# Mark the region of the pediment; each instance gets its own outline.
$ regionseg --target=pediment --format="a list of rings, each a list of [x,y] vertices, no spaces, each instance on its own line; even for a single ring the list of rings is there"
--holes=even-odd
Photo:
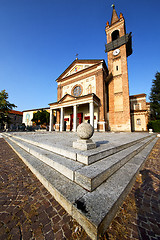
[[[72,75],[78,72],[91,66],[91,64],[76,64],[64,75],[63,79],[64,78],[68,76]]]
[[[58,103],[61,103],[74,100],[76,98],[71,95],[67,94],[65,96],[60,99]]]
[[[71,65],[57,78],[57,81],[60,81],[65,78],[72,75],[77,73],[78,72],[83,71],[83,70],[88,68],[92,66],[97,64],[98,63],[102,62],[102,60],[76,60],[71,63],[73,64],[69,64]]]
[[[93,92],[92,94],[88,94],[83,96],[77,97],[75,97],[71,95],[67,94],[58,101],[59,102],[51,103],[49,104],[51,109],[60,109],[62,107],[73,107],[74,103],[79,104],[77,105],[82,104],[86,104],[88,101],[88,103],[92,101],[94,101],[95,104],[99,105],[100,101],[100,100]]]

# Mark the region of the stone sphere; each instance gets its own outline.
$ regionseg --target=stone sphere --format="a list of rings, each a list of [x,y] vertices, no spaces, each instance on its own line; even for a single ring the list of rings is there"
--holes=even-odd
[[[87,123],[82,123],[78,126],[77,131],[77,133],[80,138],[83,139],[88,139],[92,137],[94,132],[94,130],[91,124]]]

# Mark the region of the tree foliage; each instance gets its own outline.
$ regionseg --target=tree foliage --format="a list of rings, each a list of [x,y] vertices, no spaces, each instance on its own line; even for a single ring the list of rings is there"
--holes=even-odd
[[[160,118],[160,72],[157,72],[155,76],[155,79],[153,79],[152,84],[152,86],[150,96],[150,104],[151,114],[150,116],[151,120],[159,120]]]
[[[7,99],[8,99],[8,93],[4,90],[3,89],[0,93],[0,112],[7,113],[14,108],[17,107],[15,104],[11,104]]]
[[[9,119],[8,112],[11,111],[13,108],[18,107],[14,104],[11,104],[8,100],[8,93],[4,90],[3,89],[0,93],[0,123],[1,125],[5,125],[5,123],[9,123],[10,121],[10,117]]]
[[[160,120],[152,120],[154,121],[149,121],[148,125],[147,123],[147,128],[150,129],[151,129],[155,132],[160,132]]]
[[[49,112],[46,112],[48,111],[41,109],[43,110],[39,111],[38,112],[33,114],[33,119],[31,120],[37,124],[35,125],[41,125],[45,124],[48,125],[49,124],[49,120],[50,116]]]

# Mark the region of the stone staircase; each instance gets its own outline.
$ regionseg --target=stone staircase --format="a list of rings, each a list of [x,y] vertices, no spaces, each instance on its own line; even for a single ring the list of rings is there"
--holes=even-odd
[[[81,225],[92,239],[98,239],[99,235],[104,233],[112,220],[134,182],[136,175],[153,147],[157,140],[156,135],[146,135],[140,136],[136,139],[129,140],[125,142],[114,145],[109,143],[102,148],[97,148],[93,150],[84,151],[76,150],[70,147],[61,147],[34,140],[31,138],[26,138],[22,135],[17,136],[12,134],[7,133],[2,135],[8,143],[37,177],[56,199],[77,222]]]

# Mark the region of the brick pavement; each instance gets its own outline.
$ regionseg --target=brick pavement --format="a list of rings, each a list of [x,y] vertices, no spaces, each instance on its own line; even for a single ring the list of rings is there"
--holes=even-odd
[[[91,240],[84,231],[78,224],[58,203],[54,198],[43,186],[35,176],[31,172],[22,161],[9,146],[4,139],[0,138],[0,167],[1,171],[0,182],[0,240],[29,240],[33,239],[38,240],[46,240],[76,239]]]
[[[136,181],[131,191],[125,200],[125,201],[107,231],[108,239],[113,240],[131,239],[136,240],[138,239],[143,240],[160,240],[160,138],[153,149],[139,174],[136,179]]]
[[[73,220],[36,178],[8,145],[3,139],[0,139],[0,161],[1,173],[0,196],[0,240],[20,239],[24,240],[37,239],[48,239],[50,240],[55,239],[59,240],[64,239],[71,239],[88,240],[90,239],[76,221]],[[99,239],[103,240],[120,240],[124,239],[143,240],[160,240],[160,164],[160,139],[159,139],[147,160],[133,187],[116,216],[107,230],[106,234]]]

